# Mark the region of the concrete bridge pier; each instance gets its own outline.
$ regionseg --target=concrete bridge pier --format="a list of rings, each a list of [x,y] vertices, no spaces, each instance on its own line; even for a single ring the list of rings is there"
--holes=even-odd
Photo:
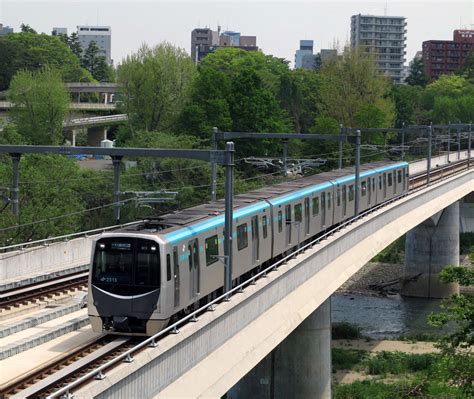
[[[407,233],[405,248],[405,280],[402,290],[402,295],[407,296],[429,298],[444,298],[459,292],[459,284],[444,284],[439,281],[437,274],[447,265],[459,265],[459,232],[460,225],[459,202],[455,202],[442,211],[434,215]]]
[[[253,398],[253,397],[274,399],[299,398],[331,399],[331,312],[330,297],[308,317],[279,345],[233,387],[227,395],[227,399]]]

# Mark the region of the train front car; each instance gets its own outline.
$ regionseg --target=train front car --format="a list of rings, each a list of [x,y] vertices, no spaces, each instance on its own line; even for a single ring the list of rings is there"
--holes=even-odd
[[[152,335],[161,330],[167,323],[169,319],[160,318],[161,286],[162,276],[160,243],[158,237],[153,235],[108,233],[102,235],[94,241],[89,279],[88,302],[88,312],[93,331],[132,335]]]

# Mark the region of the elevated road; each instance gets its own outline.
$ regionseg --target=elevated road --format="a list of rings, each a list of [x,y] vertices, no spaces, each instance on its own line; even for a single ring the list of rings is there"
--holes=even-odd
[[[70,102],[70,109],[73,110],[96,111],[111,111],[116,109],[117,107],[115,103],[106,103],[108,104],[100,103],[76,103]],[[0,101],[0,110],[8,110],[12,108],[13,104],[8,101]]]
[[[128,120],[128,116],[125,114],[115,114],[117,115],[97,116],[98,117],[79,118],[71,119],[63,123],[64,128],[79,128],[97,126],[109,126],[122,123]]]

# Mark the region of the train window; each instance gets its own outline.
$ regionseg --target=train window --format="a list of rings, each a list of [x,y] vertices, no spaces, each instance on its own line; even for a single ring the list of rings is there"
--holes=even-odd
[[[283,220],[282,211],[278,211],[278,232],[281,233],[283,228],[283,223],[282,218]]]
[[[245,223],[238,226],[237,227],[237,246],[238,250],[242,250],[248,246],[248,239],[247,224]]]
[[[295,222],[297,223],[301,223],[302,221],[302,205],[300,204],[296,204],[295,207]]]
[[[313,210],[312,211],[313,216],[315,216],[319,214],[319,197],[314,197],[312,201]]]
[[[96,245],[96,249],[94,254],[93,269],[93,282],[104,284],[132,284],[132,268],[134,256],[133,252],[132,241],[128,240],[112,241],[112,239],[101,239]]]
[[[340,207],[341,201],[341,194],[340,189],[338,186],[336,193],[336,199],[337,207]]]
[[[142,246],[137,254],[137,261],[135,277],[135,282],[137,285],[152,286],[159,286],[159,260],[157,252],[148,251],[144,251]]]
[[[327,207],[329,211],[331,208],[331,193],[328,192],[327,195]]]
[[[175,245],[175,247],[173,247],[173,252],[174,274],[174,305],[175,307],[179,306],[180,294],[180,282],[178,256],[178,249]]]
[[[388,186],[391,187],[393,183],[392,173],[388,173]]]
[[[387,176],[385,172],[383,175],[382,181],[383,183],[383,185],[385,188],[387,184]]]
[[[207,267],[208,266],[218,261],[218,237],[219,236],[215,235],[211,237],[210,237],[205,240],[206,262]]]
[[[348,199],[349,201],[353,201],[354,199],[354,185],[350,185],[348,189]]]
[[[372,192],[375,192],[375,178],[372,178]]]
[[[383,189],[382,188],[382,176],[379,176],[379,190]]]
[[[398,183],[401,183],[402,181],[402,172],[403,171],[399,170],[398,169],[397,178]]]
[[[167,265],[167,281],[170,281],[171,279],[171,258],[170,254],[168,254],[166,255]]]
[[[361,195],[362,197],[366,196],[367,190],[367,182],[363,181],[361,184]]]
[[[291,205],[286,205],[285,208],[285,220],[287,224],[290,223],[291,223]]]
[[[268,234],[268,228],[267,217],[265,214],[262,218],[263,234],[263,239],[267,238]]]

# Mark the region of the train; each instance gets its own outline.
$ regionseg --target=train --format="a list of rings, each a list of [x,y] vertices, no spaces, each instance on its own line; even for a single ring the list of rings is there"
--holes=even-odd
[[[102,333],[152,336],[180,317],[211,301],[223,293],[224,269],[224,200],[219,200],[172,213],[102,234],[93,241],[88,288],[88,314],[94,331]],[[354,216],[355,190],[355,173],[352,167],[322,173],[273,185],[234,196],[232,244],[234,256],[233,260],[232,281],[234,285],[251,276],[270,263],[288,254],[298,246],[310,241],[316,236]],[[405,162],[372,162],[360,166],[360,191],[359,210],[365,211],[394,197],[402,195],[409,191],[409,165]]]

